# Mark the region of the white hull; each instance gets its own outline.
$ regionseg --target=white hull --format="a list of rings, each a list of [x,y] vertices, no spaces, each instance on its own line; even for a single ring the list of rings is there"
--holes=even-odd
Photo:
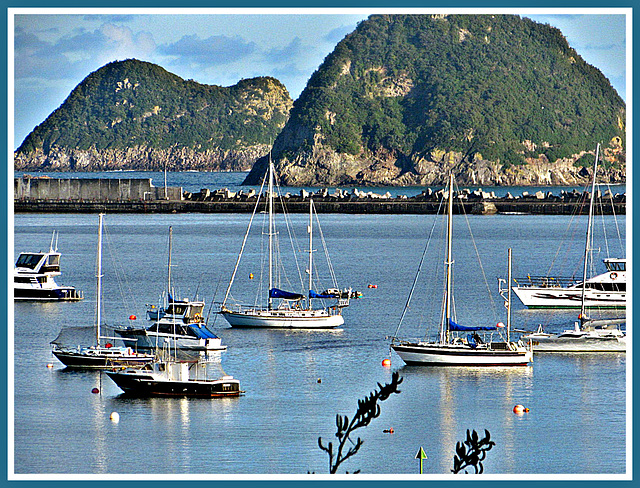
[[[223,310],[221,313],[232,327],[255,328],[290,328],[313,329],[322,329],[339,327],[345,323],[342,315],[331,315],[323,310],[300,311],[282,310],[252,310],[236,312],[234,311]]]
[[[515,346],[511,342],[512,348],[496,349],[479,347],[475,348],[462,344],[453,344],[421,343],[406,343],[390,345],[406,364],[442,366],[523,366],[532,361],[532,352],[522,346]]]
[[[534,352],[539,353],[551,353],[555,352],[560,353],[603,352],[626,352],[626,335],[613,333],[604,331],[593,331],[580,334],[572,334],[570,330],[567,333],[559,334],[535,333],[522,337],[532,342]]]
[[[512,288],[515,293],[524,305],[530,308],[558,308],[569,309],[573,308],[577,309],[581,309],[582,291],[580,288],[542,287],[529,287],[521,286]],[[626,292],[598,292],[587,290],[585,294],[585,308],[615,309],[626,308]]]
[[[143,350],[149,350],[166,346],[175,349],[201,351],[226,350],[227,346],[222,344],[220,338],[214,338],[200,339],[161,333],[159,334],[145,330],[145,334],[137,334],[123,335],[122,339],[125,345]]]

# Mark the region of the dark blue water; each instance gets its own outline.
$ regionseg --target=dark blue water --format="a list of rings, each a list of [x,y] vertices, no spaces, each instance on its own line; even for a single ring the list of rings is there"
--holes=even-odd
[[[14,308],[12,394],[14,471],[19,474],[102,475],[106,474],[261,475],[328,473],[327,456],[317,446],[318,437],[334,441],[336,414],[352,416],[359,401],[398,370],[404,379],[400,392],[381,404],[381,416],[355,434],[365,440],[361,451],[343,465],[340,472],[359,470],[364,474],[417,474],[420,466],[415,456],[421,446],[425,451],[424,473],[449,475],[456,443],[464,439],[467,429],[489,430],[496,445],[488,454],[484,472],[493,475],[623,475],[627,472],[627,359],[624,354],[537,355],[531,367],[509,369],[441,368],[408,367],[390,350],[387,336],[394,335],[435,216],[321,215],[322,228],[340,284],[362,291],[365,296],[345,310],[345,327],[334,331],[232,330],[219,318],[213,326],[228,346],[221,359],[224,370],[240,380],[245,395],[235,399],[127,399],[105,374],[68,371],[51,355],[49,343],[63,327],[94,324],[97,215],[15,215],[14,253],[48,248],[53,229],[60,232],[63,274],[57,281],[84,290],[85,300],[78,303],[44,304],[16,303]],[[107,215],[104,255],[104,317],[109,325],[124,324],[132,313],[143,318],[145,303],[156,303],[166,281],[168,226],[173,226],[173,274],[180,296],[200,296],[209,304],[222,298],[244,235],[249,215]],[[571,274],[582,259],[585,217],[496,215],[455,217],[455,305],[460,323],[505,321],[503,302],[497,293],[497,278],[506,275],[507,248],[513,248],[514,274],[544,273],[551,262]],[[438,319],[442,297],[439,281],[442,273],[441,230],[436,228],[410,308],[398,335],[420,338]],[[576,312],[535,312],[514,303],[513,326],[531,330],[541,323],[553,331],[572,326]],[[260,242],[251,241],[244,256],[255,261],[240,266],[234,296],[249,301],[255,286],[248,273],[259,274],[258,254]],[[305,236],[306,216],[292,215],[291,225],[299,236]],[[517,403],[531,410],[520,417],[511,411]],[[625,250],[610,243],[610,255],[619,257]],[[603,224],[612,238],[613,218],[607,217]],[[119,424],[109,420],[113,411],[120,413]],[[476,262],[474,246],[482,257],[482,268]],[[391,358],[391,369],[381,366],[382,359]],[[625,238],[624,216],[620,224],[621,238]],[[90,393],[97,386],[102,394]]]
[[[193,171],[191,172],[168,172],[166,176],[167,186],[172,187],[182,187],[185,191],[198,192],[202,189],[216,190],[224,187],[234,191],[254,189],[259,190],[259,186],[242,186],[243,182],[248,173],[244,172],[207,172]],[[111,171],[109,172],[27,172],[14,172],[14,177],[20,177],[25,174],[30,174],[34,176],[47,176],[54,178],[151,178],[153,186],[164,187],[165,183],[165,174],[161,172],[125,171]],[[526,192],[534,195],[538,190],[546,193],[551,192],[555,195],[560,195],[560,191],[585,191],[584,187],[557,186],[551,187],[517,187],[483,187],[482,190],[486,192],[494,192],[497,197],[504,197],[508,192],[515,196],[519,196]],[[395,197],[399,195],[412,196],[421,194],[425,187],[360,187],[359,190],[383,195],[388,192]],[[611,185],[610,188],[613,194],[619,193],[623,194],[626,190],[626,185]],[[282,193],[298,194],[302,188],[299,187],[282,187]],[[352,191],[354,187],[339,187],[346,191]],[[306,187],[306,191],[317,191],[318,188]],[[333,193],[337,187],[330,187],[329,192]],[[473,192],[480,187],[468,187]],[[432,187],[435,191],[441,187]]]

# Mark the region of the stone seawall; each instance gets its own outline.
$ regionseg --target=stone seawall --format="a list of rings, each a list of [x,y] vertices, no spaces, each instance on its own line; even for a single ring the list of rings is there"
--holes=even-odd
[[[89,179],[61,180],[45,178],[16,178],[14,197],[14,212],[69,213],[188,213],[253,213],[258,198],[254,190],[234,192],[224,189],[212,191],[205,189],[198,193],[183,192],[181,188],[167,188],[165,197],[165,189],[153,187],[150,179]],[[320,213],[364,214],[369,213],[394,214],[431,214],[439,212],[444,190],[433,191],[428,189],[413,197],[380,195],[355,189],[351,192],[339,190],[332,194],[324,189],[313,193],[303,190],[296,194],[288,194],[280,196],[289,213],[307,213],[309,209],[309,199],[313,199],[316,209]],[[589,192],[563,191],[558,195],[540,192],[531,195],[526,192],[519,196],[496,197],[494,193],[464,189],[455,193],[454,213],[495,214],[584,215],[588,213]],[[596,202],[599,214],[621,215],[626,213],[626,196],[597,191]],[[260,211],[266,210],[262,196]]]
[[[145,201],[153,201],[165,198],[165,189],[167,200],[182,200],[182,188],[172,188],[156,187],[152,185],[151,178],[124,178],[120,179],[102,178],[86,178],[66,179],[35,177],[14,178],[14,201],[37,201],[41,200],[54,201],[119,201],[123,202],[144,200]]]

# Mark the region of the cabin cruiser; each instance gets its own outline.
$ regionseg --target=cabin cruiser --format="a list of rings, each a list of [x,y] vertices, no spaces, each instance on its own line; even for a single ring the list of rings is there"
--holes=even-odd
[[[202,316],[205,304],[201,301],[192,301],[188,299],[176,300],[169,294],[168,304],[164,307],[148,306],[147,317],[153,324],[139,327],[131,326],[118,328],[114,331],[121,337],[125,345],[143,350],[151,350],[168,345],[172,348],[187,350],[225,350],[227,346],[221,345],[221,339],[208,328]]]
[[[57,285],[55,277],[61,275],[60,268],[61,255],[57,250],[57,232],[53,233],[49,252],[23,252],[19,255],[14,267],[14,300],[23,300],[62,301],[77,301],[83,299],[83,295],[71,286]],[[56,246],[53,245],[56,240]]]
[[[529,276],[517,280],[513,290],[524,305],[530,308],[581,308],[583,296],[583,281],[551,277],[540,277]],[[584,288],[585,308],[616,309],[626,308],[626,258],[608,258],[603,260],[606,270],[605,272],[587,279]]]

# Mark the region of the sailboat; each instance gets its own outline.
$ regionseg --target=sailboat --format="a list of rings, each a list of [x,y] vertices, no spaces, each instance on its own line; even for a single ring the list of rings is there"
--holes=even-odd
[[[603,259],[606,272],[588,278],[587,267],[587,261],[590,251],[591,242],[587,242],[585,249],[584,272],[581,280],[566,277],[540,276],[533,276],[529,275],[525,278],[518,278],[513,290],[524,305],[533,309],[551,308],[564,309],[580,309],[583,315],[585,309],[597,308],[602,309],[626,309],[626,258],[614,258],[610,257]],[[600,145],[598,144],[596,150],[589,210],[587,235],[590,239],[593,223],[595,190],[596,186],[596,173],[599,155]]]
[[[60,345],[57,340],[52,341],[52,353],[66,366],[72,368],[106,368],[116,366],[133,366],[140,367],[154,360],[154,355],[137,353],[132,347],[116,346],[111,342],[107,342],[102,346],[102,340],[117,340],[117,337],[106,337],[101,335],[101,311],[102,289],[102,246],[103,214],[99,214],[97,263],[96,308],[96,341],[94,345],[88,346],[78,346],[74,348],[68,348]]]
[[[231,288],[235,277],[253,218],[252,216],[240,253],[222,304],[220,312],[232,327],[285,328],[322,329],[339,327],[344,324],[342,308],[348,306],[351,298],[359,298],[361,294],[350,289],[341,291],[336,287],[319,293],[313,290],[313,221],[314,209],[313,200],[310,198],[309,223],[309,244],[308,295],[286,291],[273,285],[275,276],[274,250],[276,233],[274,225],[274,167],[272,161],[269,161],[269,170],[264,179],[268,178],[268,291],[267,306],[240,307],[232,308],[229,302]],[[313,309],[312,300],[336,300],[334,305]],[[259,197],[254,210],[254,216],[260,202]]]
[[[221,339],[212,331],[208,328],[203,316],[204,302],[199,300],[191,300],[187,298],[180,300],[174,298],[172,290],[172,277],[171,272],[173,231],[170,225],[169,230],[169,242],[167,283],[168,287],[166,303],[164,307],[149,306],[147,310],[147,316],[152,323],[151,325],[139,327],[129,326],[115,329],[115,333],[121,336],[125,345],[130,346],[136,346],[140,350],[153,350],[166,344],[173,348],[188,350],[223,350],[227,347],[221,343]]]
[[[572,329],[567,329],[560,333],[546,333],[541,325],[535,333],[526,334],[523,338],[532,341],[536,352],[626,352],[626,334],[622,331],[620,326],[626,323],[626,318],[592,319],[587,316],[587,304],[590,299],[589,293],[592,288],[592,283],[587,280],[587,274],[589,258],[593,248],[592,240],[593,212],[599,149],[599,143],[596,150],[596,158],[594,163],[588,222],[586,234],[583,273],[583,278],[580,288],[580,314]]]
[[[398,340],[394,335],[390,347],[408,364],[432,366],[526,366],[532,359],[532,350],[521,341],[516,342],[510,341],[510,302],[508,308],[507,331],[507,341],[485,341],[479,336],[478,331],[496,331],[498,326],[463,326],[454,321],[452,315],[452,300],[453,288],[452,284],[453,264],[452,244],[453,238],[452,216],[454,194],[453,189],[454,179],[452,173],[449,178],[447,231],[446,248],[446,276],[444,290],[444,307],[438,340],[432,341],[416,341]],[[459,333],[466,334],[466,337],[461,337]]]

